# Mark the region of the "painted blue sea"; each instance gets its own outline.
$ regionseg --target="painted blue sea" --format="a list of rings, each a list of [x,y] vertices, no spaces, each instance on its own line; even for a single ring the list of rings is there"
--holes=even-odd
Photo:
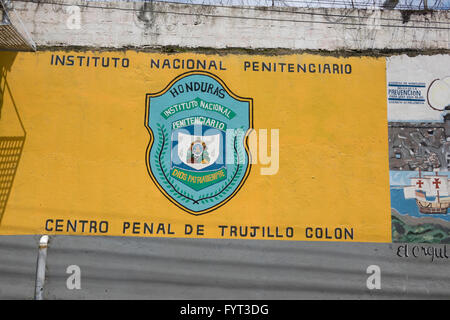
[[[434,215],[426,214],[421,214],[418,209],[415,199],[404,199],[403,187],[411,184],[409,178],[418,176],[418,171],[390,171],[390,181],[391,207],[393,208],[401,214],[407,215],[415,217],[431,217],[444,220],[446,221],[450,221],[450,208],[448,214],[432,214]],[[450,172],[439,172],[439,175],[446,175],[450,177]],[[432,173],[424,173],[428,175]]]

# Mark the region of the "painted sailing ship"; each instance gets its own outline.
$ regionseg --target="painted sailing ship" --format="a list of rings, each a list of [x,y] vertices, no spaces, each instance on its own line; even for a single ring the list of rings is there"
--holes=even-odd
[[[450,189],[449,191],[450,183],[450,179],[445,175],[439,175],[437,171],[430,175],[422,175],[420,169],[418,177],[411,177],[411,186],[403,187],[405,199],[415,199],[420,213],[425,214],[447,214],[447,210],[450,206]]]

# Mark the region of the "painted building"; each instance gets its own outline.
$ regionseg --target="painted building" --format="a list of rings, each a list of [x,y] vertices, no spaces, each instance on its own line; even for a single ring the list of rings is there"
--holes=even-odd
[[[399,11],[387,10],[298,9],[247,7],[221,7],[153,2],[81,2],[67,0],[53,3],[13,2],[25,32],[14,28],[31,52],[2,52],[2,114],[0,118],[2,187],[0,195],[0,234],[59,234],[338,241],[373,242],[417,241],[445,243],[450,242],[450,220],[446,201],[450,155],[448,110],[450,99],[449,23],[445,11],[406,16]],[[435,188],[430,182],[411,193],[411,179],[421,173],[441,177]],[[426,232],[417,233],[419,228],[428,228]]]

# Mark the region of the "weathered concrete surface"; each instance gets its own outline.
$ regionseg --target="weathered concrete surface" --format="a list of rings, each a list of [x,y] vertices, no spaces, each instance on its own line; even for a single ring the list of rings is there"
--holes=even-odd
[[[406,299],[425,298],[448,299],[450,295],[450,259],[439,259],[432,262],[429,257],[401,258],[396,255],[399,244],[380,244],[229,240],[150,238],[84,237],[57,236],[51,238],[48,253],[45,299],[295,299],[309,298],[314,299],[388,299],[393,298]],[[37,236],[11,237],[1,236],[0,241],[0,299],[11,298],[29,299],[33,297],[34,276],[37,253]],[[381,290],[368,290],[366,286],[366,268],[373,263],[381,268]],[[67,267],[74,264],[81,268],[81,290],[70,290],[66,289]]]
[[[35,277],[39,236],[0,236],[0,299],[34,299]]]
[[[423,50],[450,49],[450,28],[449,13],[445,11],[409,15],[396,10],[373,11],[369,10],[246,7],[218,7],[154,2],[150,3],[117,1],[107,2],[90,2],[75,0],[48,0],[32,2],[25,0],[16,0],[13,4],[38,46],[70,46],[116,48],[136,47],[141,49],[146,47],[177,46],[187,48],[247,48],[251,49],[270,48],[281,48],[293,50],[365,50],[376,49],[385,50],[416,49]],[[80,29],[71,29],[73,25],[74,9],[69,9],[71,5],[80,5]]]

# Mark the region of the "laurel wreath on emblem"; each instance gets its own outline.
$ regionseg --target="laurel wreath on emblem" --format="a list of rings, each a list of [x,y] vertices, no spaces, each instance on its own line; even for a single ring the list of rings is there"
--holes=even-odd
[[[238,181],[236,177],[240,175],[244,167],[240,165],[240,161],[243,157],[242,150],[238,150],[236,145],[237,141],[237,137],[235,134],[233,143],[234,149],[234,163],[236,164],[234,167],[233,173],[222,185],[219,189],[213,192],[202,195],[196,200],[193,195],[186,191],[182,190],[174,185],[175,181],[170,175],[165,163],[161,160],[168,150],[163,149],[167,141],[169,141],[169,135],[164,125],[157,124],[159,130],[162,138],[159,140],[155,155],[155,163],[159,164],[156,168],[156,170],[162,180],[164,185],[174,191],[177,198],[185,202],[189,202],[191,201],[195,204],[204,203],[209,201],[212,202],[217,197],[221,198],[225,196],[226,191],[233,188]],[[238,132],[236,128],[234,132]]]

